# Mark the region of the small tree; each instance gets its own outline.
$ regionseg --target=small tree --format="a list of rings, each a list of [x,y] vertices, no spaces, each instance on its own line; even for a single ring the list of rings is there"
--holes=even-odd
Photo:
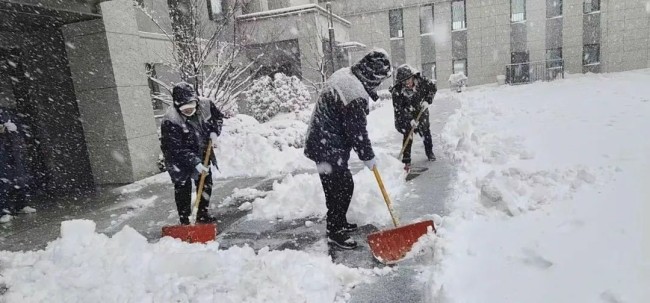
[[[264,76],[256,79],[251,87],[246,93],[248,100],[249,108],[256,119],[261,122],[266,122],[279,113],[284,112],[286,113],[302,111],[308,107],[310,103],[310,96],[309,92],[303,83],[295,76],[290,77],[277,72],[272,80],[269,76]]]

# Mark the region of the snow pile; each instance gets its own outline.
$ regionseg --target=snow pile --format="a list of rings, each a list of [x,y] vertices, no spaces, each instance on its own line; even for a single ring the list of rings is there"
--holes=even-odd
[[[442,136],[458,168],[458,174],[451,206],[452,214],[444,219],[439,228],[436,250],[437,264],[431,278],[433,298],[446,302],[650,302],[650,272],[648,227],[644,217],[650,192],[646,184],[650,177],[650,147],[645,130],[650,129],[650,70],[578,77],[561,81],[513,87],[479,88],[460,95],[461,109],[450,119]]]
[[[218,147],[215,151],[220,170],[214,177],[221,178],[240,176],[262,176],[293,171],[301,169],[310,169],[314,168],[313,162],[306,158],[303,153],[304,140],[307,128],[305,121],[309,115],[306,110],[301,112],[277,116],[267,123],[260,123],[250,116],[240,115],[225,120],[222,133],[218,142]]]
[[[253,210],[249,218],[270,220],[281,219],[287,220],[308,217],[323,217],[326,213],[325,199],[318,174],[313,173],[287,176],[279,182],[274,183],[273,188],[266,196],[256,199],[253,203]],[[393,154],[397,154],[401,145],[401,135],[394,130],[393,109],[391,102],[387,98],[387,91],[383,91],[383,100],[376,102],[380,104],[368,117],[368,130],[377,158],[378,167],[387,190],[392,199],[393,203],[398,203],[397,198],[405,192],[406,186],[403,165]],[[390,225],[391,220],[373,173],[364,168],[353,176],[355,184],[354,194],[348,213],[348,220],[362,224]],[[305,168],[315,169],[314,163],[308,159]],[[351,163],[359,161],[354,152],[352,152]],[[294,161],[306,159],[301,153],[300,158],[292,158]],[[385,148],[390,141],[390,146]]]
[[[3,298],[7,302],[267,302],[342,302],[348,297],[347,290],[357,284],[365,282],[375,273],[370,270],[351,269],[341,265],[333,264],[328,256],[317,256],[298,251],[270,251],[264,248],[257,253],[249,247],[234,247],[227,250],[218,250],[218,243],[200,244],[188,244],[166,237],[153,244],[147,243],[145,238],[130,227],[126,227],[111,238],[95,232],[95,222],[79,220],[62,222],[60,238],[51,242],[45,250],[24,253],[0,252],[0,260],[3,265],[0,280],[8,289]]]
[[[223,207],[230,206],[236,204],[240,204],[241,202],[252,201],[257,198],[266,196],[268,192],[261,191],[254,188],[245,188],[243,189],[235,188],[232,194],[222,201],[217,207]]]
[[[323,217],[326,213],[325,199],[318,174],[301,174],[293,176],[288,174],[281,182],[275,182],[272,190],[265,197],[256,199],[253,203],[253,210],[249,218],[256,219],[267,219],[271,220],[280,219],[288,220],[309,217]],[[361,224],[374,224],[385,225],[390,223],[390,217],[385,205],[373,173],[365,168],[353,176],[355,184],[354,193],[348,214],[348,219],[352,222],[357,222]],[[401,195],[405,188],[404,175],[401,162],[385,153],[377,152],[378,166],[387,190],[393,199]]]

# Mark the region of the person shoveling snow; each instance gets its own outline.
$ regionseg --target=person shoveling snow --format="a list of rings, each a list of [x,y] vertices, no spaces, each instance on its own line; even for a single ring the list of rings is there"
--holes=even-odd
[[[360,61],[350,68],[340,69],[332,75],[321,92],[313,113],[307,133],[305,155],[316,163],[326,199],[327,215],[326,231],[329,242],[345,249],[353,249],[358,245],[346,232],[356,229],[357,225],[347,222],[346,216],[354,189],[354,182],[348,166],[349,155],[353,149],[368,168],[372,170],[375,166],[375,155],[366,129],[369,104],[370,100],[377,100],[378,96],[375,91],[380,84],[390,76],[392,69],[388,56],[384,50],[373,50],[364,56]]]

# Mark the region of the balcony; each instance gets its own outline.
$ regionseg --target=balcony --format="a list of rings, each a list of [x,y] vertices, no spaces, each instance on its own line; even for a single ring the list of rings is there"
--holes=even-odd
[[[506,83],[511,85],[518,84],[526,84],[541,81],[551,81],[560,78],[564,79],[564,62],[561,58],[557,60],[550,60],[534,62],[516,63],[506,65]]]

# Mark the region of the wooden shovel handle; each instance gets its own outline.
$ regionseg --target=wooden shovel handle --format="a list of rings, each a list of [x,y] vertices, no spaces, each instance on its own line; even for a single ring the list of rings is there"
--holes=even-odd
[[[192,210],[195,219],[196,221],[196,216],[198,212],[198,206],[203,192],[205,181],[207,174],[206,172],[201,172],[199,184],[197,190],[197,195]],[[212,148],[212,144],[211,140],[209,140],[203,164],[206,167],[208,167],[210,159]]]
[[[383,182],[376,165],[373,168],[373,172],[379,186],[385,202],[387,206],[393,222],[394,226],[397,227],[399,226],[399,222],[394,214],[394,212],[390,198],[386,190]]]
[[[404,152],[409,142],[410,140],[411,142],[416,127],[412,127],[406,139],[404,140],[403,145],[400,152],[398,156],[398,160],[401,160]],[[423,106],[418,115],[416,119],[417,122],[419,123],[421,117],[424,111],[429,108],[427,106]]]

